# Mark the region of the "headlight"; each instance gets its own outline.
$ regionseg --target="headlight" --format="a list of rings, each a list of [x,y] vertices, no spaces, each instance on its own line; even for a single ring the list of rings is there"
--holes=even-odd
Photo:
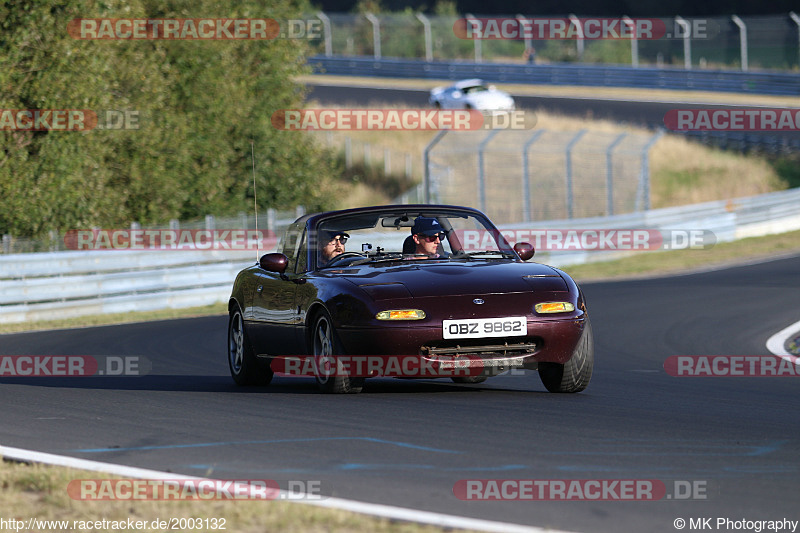
[[[382,311],[376,314],[376,319],[381,320],[419,320],[423,319],[427,316],[424,311],[417,309],[402,309],[400,310],[388,310]]]
[[[569,302],[548,302],[536,304],[534,308],[536,312],[544,314],[549,313],[555,313],[570,312],[574,311],[574,305]]]

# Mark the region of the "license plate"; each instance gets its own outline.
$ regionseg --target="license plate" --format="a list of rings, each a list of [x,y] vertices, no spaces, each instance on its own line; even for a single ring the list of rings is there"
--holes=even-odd
[[[527,318],[523,316],[516,317],[508,317],[481,319],[470,319],[448,320],[443,320],[443,339],[468,338],[504,337],[517,336],[523,336],[527,335]]]

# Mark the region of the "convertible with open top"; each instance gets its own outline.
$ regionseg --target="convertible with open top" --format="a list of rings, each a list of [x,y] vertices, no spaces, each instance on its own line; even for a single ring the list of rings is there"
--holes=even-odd
[[[593,371],[593,337],[583,295],[577,284],[562,270],[530,261],[535,252],[529,243],[511,244],[483,213],[471,208],[440,205],[393,205],[303,215],[287,228],[279,252],[263,254],[258,263],[239,272],[229,301],[228,360],[233,381],[241,385],[266,385],[277,374],[314,376],[322,392],[360,392],[368,377],[449,378],[458,383],[477,383],[513,369],[537,370],[544,386],[551,392],[579,392],[587,387]]]

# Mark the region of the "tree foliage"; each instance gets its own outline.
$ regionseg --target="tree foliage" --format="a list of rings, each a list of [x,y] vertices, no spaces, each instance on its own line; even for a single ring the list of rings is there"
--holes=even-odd
[[[0,6],[0,109],[76,109],[133,111],[138,114],[138,130],[49,131],[0,131],[0,233],[29,236],[87,226],[112,227],[134,221],[148,223],[213,214],[229,214],[252,208],[251,140],[256,152],[258,198],[260,207],[288,207],[300,203],[315,209],[328,207],[325,192],[333,166],[306,134],[275,130],[269,119],[276,110],[302,107],[303,87],[292,81],[294,76],[307,72],[305,42],[278,38],[269,40],[82,40],[69,36],[66,24],[77,18],[272,18],[280,21],[299,17],[308,10],[303,0],[283,0],[267,4],[254,0],[231,3],[220,0],[179,1],[135,0],[62,0],[51,3],[24,1]]]

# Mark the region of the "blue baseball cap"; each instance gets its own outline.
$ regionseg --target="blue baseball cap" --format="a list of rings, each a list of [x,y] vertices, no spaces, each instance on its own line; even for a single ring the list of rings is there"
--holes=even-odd
[[[411,230],[411,235],[420,234],[427,236],[432,236],[432,235],[444,233],[444,231],[440,223],[434,218],[429,218],[421,216],[415,219],[414,224]]]

